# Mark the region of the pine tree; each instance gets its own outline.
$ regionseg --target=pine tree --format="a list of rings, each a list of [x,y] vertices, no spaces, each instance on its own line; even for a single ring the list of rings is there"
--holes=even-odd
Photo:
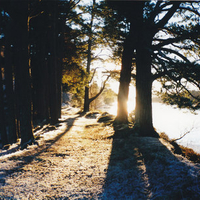
[[[20,129],[21,139],[21,144],[22,148],[26,147],[30,142],[30,145],[33,141],[32,123],[32,119],[31,112],[32,114],[31,105],[31,89],[30,72],[29,67],[28,44],[28,28],[27,24],[28,18],[28,2],[24,2],[19,4],[18,2],[12,2],[13,10],[9,13],[13,21],[13,28],[12,32],[15,33],[15,38],[13,42],[14,47],[14,64],[16,68],[16,86],[17,98],[19,110]]]
[[[21,137],[21,146],[23,148],[34,141],[32,129],[33,115],[35,122],[50,122],[53,124],[57,122],[61,115],[61,91],[62,69],[64,53],[63,54],[66,25],[66,16],[70,17],[70,10],[76,5],[76,1],[52,1],[52,2],[36,0],[32,0],[26,2],[20,3],[16,1],[5,1],[1,3],[3,10],[8,18],[3,34],[5,35],[5,51],[4,66],[0,68],[4,71],[0,74],[4,77],[4,84],[5,92],[1,90],[6,98],[1,100],[1,118],[3,123],[5,120],[4,126],[7,130],[8,142],[11,143],[16,141],[17,136]],[[3,86],[1,80],[1,89]],[[6,109],[6,113],[2,112]],[[3,23],[1,23],[1,30]]]
[[[129,12],[135,10],[138,12],[136,23],[134,25],[133,49],[131,51],[135,53],[134,57],[136,60],[136,74],[134,75],[136,78],[136,121],[134,130],[142,136],[158,136],[153,127],[152,120],[152,102],[151,98],[152,94],[152,82],[158,78],[162,78],[165,84],[168,80],[176,86],[171,88],[173,93],[177,95],[178,94],[176,88],[186,91],[189,91],[183,81],[190,82],[198,88],[199,78],[198,74],[199,66],[197,61],[187,59],[187,50],[191,53],[197,50],[188,47],[194,44],[196,49],[199,49],[198,34],[199,25],[198,22],[199,15],[198,10],[199,6],[197,2],[188,2],[182,3],[180,2],[150,1],[144,2],[135,2],[134,8],[127,2],[123,5],[128,9],[123,12],[127,20],[130,14],[136,12]],[[177,21],[176,15],[181,22],[173,24],[170,20],[173,16]],[[118,13],[122,12],[122,8],[118,8]],[[131,24],[130,19],[129,22]]]
[[[34,119],[38,121],[49,121],[53,124],[57,123],[61,115],[61,88],[63,68],[66,59],[64,58],[66,54],[65,43],[65,37],[68,33],[68,31],[66,23],[66,19],[70,16],[72,7],[74,6],[75,2],[61,1],[53,1],[49,2],[45,1],[41,1],[36,4],[32,4],[32,13],[30,23],[31,29],[30,34],[32,43],[31,44],[31,59],[32,73],[33,95]]]
[[[4,93],[3,88],[2,73],[3,75],[2,70],[2,66],[3,62],[2,61],[2,57],[0,57],[1,58],[0,61],[0,139],[2,140],[0,140],[3,146],[8,144],[8,139],[6,131],[5,117],[4,106],[4,98],[3,100]]]
[[[11,45],[12,45],[13,36],[12,34],[13,20],[8,20],[6,25],[5,32],[5,62],[4,66],[5,76],[5,86],[6,100],[7,106],[6,119],[5,119],[7,127],[8,135],[8,140],[10,144],[11,144],[17,141],[18,135],[18,131],[16,121],[16,108],[14,92],[14,87],[13,80],[15,79],[14,75],[13,60],[12,49]]]
[[[90,84],[92,84],[94,75],[95,74],[91,73],[91,69],[92,63],[96,60],[102,60],[99,56],[95,56],[95,50],[100,47],[106,46],[106,39],[104,34],[102,30],[104,25],[103,20],[103,14],[104,16],[106,10],[105,7],[95,0],[93,0],[87,5],[79,5],[79,9],[81,10],[80,18],[77,20],[77,24],[79,24],[82,33],[80,36],[81,40],[85,46],[85,48],[83,60],[83,64],[85,64],[86,72],[87,72],[88,80],[85,87],[84,104],[84,112],[88,112],[90,107],[90,103],[100,95],[105,87],[105,82],[103,83],[101,88],[100,89],[94,96],[90,97],[89,96]],[[85,16],[86,13],[89,18],[88,20]]]
[[[17,138],[16,123],[15,116],[16,118],[15,111],[14,96],[13,79],[14,81],[13,74],[12,60],[11,39],[12,39],[11,35],[12,20],[9,20],[9,18],[4,10],[3,9],[0,16],[1,26],[1,40],[0,38],[1,44],[1,78],[1,118],[3,135],[2,140],[3,145],[7,144],[11,144],[15,142],[16,142]],[[2,91],[2,87],[3,85],[3,89]]]

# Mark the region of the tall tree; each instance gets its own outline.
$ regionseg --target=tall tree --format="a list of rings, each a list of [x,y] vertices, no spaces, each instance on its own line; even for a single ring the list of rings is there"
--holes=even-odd
[[[100,47],[102,47],[106,45],[105,38],[102,31],[104,25],[103,22],[103,14],[106,8],[100,5],[99,1],[93,0],[91,1],[85,5],[86,4],[80,4],[79,7],[80,11],[79,15],[81,16],[79,20],[80,21],[77,21],[81,29],[82,33],[80,36],[82,41],[86,47],[86,51],[85,49],[84,54],[83,62],[86,66],[86,71],[88,76],[88,80],[85,87],[84,106],[84,112],[85,112],[89,111],[90,103],[99,96],[102,92],[105,86],[104,82],[102,85],[103,85],[98,92],[98,93],[91,97],[89,97],[90,84],[92,84],[94,74],[91,73],[91,69],[92,63],[96,60],[103,60],[99,55],[95,55],[95,50]]]
[[[61,71],[60,66],[58,62],[58,58],[57,49],[58,51],[57,40],[58,33],[57,24],[57,18],[58,14],[57,10],[58,2],[56,1],[51,1],[53,2],[48,2],[49,9],[51,14],[50,17],[50,28],[48,36],[49,36],[48,40],[52,42],[49,43],[49,52],[50,58],[48,63],[49,65],[49,77],[51,81],[49,82],[50,86],[50,115],[51,123],[54,124],[58,121],[58,118],[60,118],[61,112],[60,114],[61,106],[61,100],[59,96],[60,94],[61,96],[61,75],[60,77]]]
[[[131,79],[131,72],[133,69],[134,62],[133,60],[134,54],[134,50],[136,46],[136,42],[137,36],[135,30],[136,29],[138,28],[137,25],[139,17],[141,11],[136,4],[138,5],[142,5],[142,3],[140,2],[132,2],[126,3],[129,5],[123,5],[119,2],[118,1],[118,5],[114,5],[120,7],[122,10],[122,14],[126,16],[129,22],[129,30],[123,45],[122,60],[120,78],[120,83],[118,95],[118,109],[117,116],[115,120],[115,122],[120,123],[127,123],[128,121],[127,103],[128,99],[129,91],[129,86]],[[129,9],[132,8],[132,10]]]
[[[65,37],[68,33],[68,26],[66,22],[71,14],[72,15],[71,9],[76,5],[76,1],[38,1],[35,5],[33,2],[31,10],[32,10],[30,23],[31,29],[30,33],[31,37],[31,57],[32,73],[33,91],[34,113],[34,119],[41,121],[50,121],[53,125],[57,122],[61,115],[61,93],[62,69],[64,64],[66,60],[65,58],[66,52]]]
[[[16,142],[17,138],[16,130],[15,109],[14,101],[13,82],[13,74],[12,59],[11,41],[11,37],[9,37],[13,34],[11,32],[12,20],[10,20],[7,14],[4,10],[2,10],[0,15],[1,27],[1,35],[0,39],[1,45],[1,78],[1,96],[1,120],[2,124],[1,127],[3,132],[2,135],[2,141],[3,145],[7,144],[7,143],[11,144],[15,142]],[[3,89],[2,91],[2,87],[3,85]]]
[[[48,49],[47,45],[49,40],[47,36],[49,31],[48,26],[49,28],[49,17],[50,13],[47,11],[48,5],[47,7],[47,2],[41,1],[35,2],[35,4],[31,4],[30,9],[29,22],[30,54],[31,63],[32,87],[33,114],[33,119],[36,123],[36,121],[45,123],[45,122],[49,123],[50,116],[49,109],[49,105],[50,97],[49,93],[50,91],[49,82],[50,80],[48,74],[48,67],[47,62],[49,57],[48,54]]]
[[[3,117],[3,121],[2,119],[3,125],[2,125],[6,130],[6,134],[4,138],[4,140],[6,136],[7,143],[11,144],[17,141],[17,137],[15,114],[14,94],[13,81],[13,76],[12,53],[11,46],[12,36],[11,38],[12,33],[11,29],[12,25],[12,20],[10,20],[9,16],[5,11],[3,8],[6,2],[2,3],[0,18],[1,24],[0,30],[1,54],[1,64],[3,79],[3,95],[1,98],[2,102],[1,103],[1,108],[3,109],[1,114]]]
[[[1,92],[1,105],[2,112],[1,118],[5,128],[7,137],[9,143],[16,141],[17,132],[21,139],[21,144],[22,148],[33,142],[32,123],[32,113],[36,122],[47,122],[56,123],[61,114],[61,88],[62,72],[64,43],[66,27],[66,17],[71,18],[74,14],[69,12],[76,4],[80,0],[68,1],[48,1],[32,0],[20,3],[16,1],[9,0],[1,2],[3,10],[8,19],[5,24],[5,28],[1,37],[5,36],[5,54],[4,63],[1,67],[3,82],[3,86],[1,78],[1,88],[5,87]],[[1,23],[0,29],[2,32],[3,23]]]
[[[3,88],[2,73],[2,67],[1,67],[3,63],[2,60],[3,60],[1,55],[0,60],[0,134],[1,142],[3,146],[8,144],[8,139],[6,131],[5,117],[4,110],[4,101],[3,97],[4,95]]]
[[[14,56],[14,62],[16,69],[16,85],[17,95],[19,106],[20,129],[21,137],[21,144],[22,148],[26,147],[27,144],[32,143],[33,139],[32,125],[31,106],[31,88],[29,64],[28,47],[28,28],[27,24],[28,18],[28,2],[18,3],[17,1],[16,3],[12,2],[15,9],[11,14],[14,23],[13,32],[14,34],[15,32],[14,49],[15,58]]]
[[[128,9],[134,9],[136,9],[138,14],[134,29],[135,35],[135,43],[133,40],[133,51],[135,52],[136,64],[136,116],[135,131],[144,136],[158,136],[154,130],[152,122],[152,102],[151,98],[153,81],[162,77],[166,78],[178,86],[185,80],[192,83],[198,87],[199,78],[196,72],[199,70],[198,64],[194,60],[188,59],[185,50],[189,50],[191,53],[195,51],[188,47],[194,43],[196,48],[199,48],[198,35],[197,31],[199,26],[197,20],[199,16],[198,10],[199,6],[196,2],[188,2],[182,3],[173,1],[169,2],[161,1],[148,1],[144,2],[136,2],[134,7]],[[171,19],[177,20],[180,19],[180,23],[172,23]],[[181,89],[189,90],[181,84]],[[184,68],[187,73],[182,73]],[[123,5],[128,6],[127,2]],[[179,52],[181,48],[183,52]],[[178,16],[176,19],[175,14]],[[186,70],[188,68],[191,70]]]
[[[94,10],[96,2],[97,1],[93,0],[93,2],[91,12],[91,18],[88,29],[88,41],[87,58],[87,63],[86,70],[89,75],[90,73],[91,64],[92,58],[92,47],[93,43],[92,45],[93,40],[92,42],[93,35],[93,31],[94,15]],[[85,88],[84,106],[84,112],[90,111],[89,110],[89,83],[88,83]]]
[[[111,27],[115,29],[121,37],[119,37],[117,41],[123,43],[121,57],[121,63],[120,82],[118,96],[118,108],[117,115],[115,121],[115,123],[127,123],[128,121],[128,117],[127,104],[129,92],[129,86],[131,79],[131,72],[134,68],[135,64],[134,55],[134,50],[136,47],[137,37],[135,29],[137,29],[138,23],[139,18],[141,14],[141,9],[139,9],[139,4],[141,8],[143,3],[144,2],[140,2],[130,1],[125,3],[121,1],[109,1],[109,5],[118,11],[119,16],[114,18],[115,17],[111,17],[115,20],[115,24],[115,26],[119,27],[118,30],[109,23]],[[124,27],[120,29],[121,23],[122,22],[116,22],[116,21],[120,20],[123,20]]]
[[[7,112],[5,113],[6,115],[6,122],[8,134],[8,139],[10,144],[11,144],[17,141],[18,135],[17,123],[16,116],[16,106],[14,92],[14,87],[13,80],[15,79],[14,74],[13,59],[12,47],[11,47],[13,40],[12,29],[13,25],[14,27],[13,20],[9,19],[7,22],[5,30],[5,62],[4,66],[5,74],[5,88],[6,96]]]

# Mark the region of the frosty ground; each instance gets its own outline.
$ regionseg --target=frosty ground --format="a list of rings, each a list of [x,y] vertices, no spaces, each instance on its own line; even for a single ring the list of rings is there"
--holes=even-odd
[[[138,137],[131,135],[124,137],[112,137],[114,133],[113,127],[102,123],[98,123],[96,118],[88,118],[75,113],[78,111],[69,107],[64,107],[62,118],[56,126],[45,126],[34,133],[38,144],[32,145],[22,151],[19,147],[19,143],[13,145],[7,150],[0,150],[0,199],[104,199],[171,199],[200,199],[200,165],[191,162],[179,155],[173,154],[173,147],[166,141],[162,139],[146,137]]]

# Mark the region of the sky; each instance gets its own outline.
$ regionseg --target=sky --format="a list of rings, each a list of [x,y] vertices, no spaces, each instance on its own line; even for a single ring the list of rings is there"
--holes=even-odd
[[[101,86],[102,80],[103,79],[105,79],[105,77],[102,72],[105,70],[120,70],[121,66],[114,63],[106,62],[104,63],[100,61],[94,61],[91,67],[93,69],[98,67],[96,80],[99,86]],[[106,59],[110,57],[108,56],[112,56],[111,52],[109,50],[105,49],[97,49],[95,53],[96,55],[99,54],[101,58]],[[128,104],[130,104],[135,105],[135,90],[134,86],[130,85],[130,89],[129,100]],[[115,80],[111,80],[109,81],[110,87],[115,93],[118,93],[119,85],[119,83]],[[159,83],[160,82],[154,81],[153,88],[154,90],[158,90],[159,91],[161,87],[161,84]],[[180,23],[180,18],[176,17],[174,17],[168,22],[173,23]],[[163,38],[169,37],[163,32],[159,32],[158,34]],[[83,0],[85,1],[80,1],[83,2],[84,4],[88,4],[92,3],[92,0]],[[196,60],[197,58],[196,56],[192,57],[191,55],[189,58],[191,60]],[[164,14],[163,14],[159,16],[160,20],[162,18]],[[170,48],[175,48],[171,46]],[[173,54],[172,56],[174,56]]]

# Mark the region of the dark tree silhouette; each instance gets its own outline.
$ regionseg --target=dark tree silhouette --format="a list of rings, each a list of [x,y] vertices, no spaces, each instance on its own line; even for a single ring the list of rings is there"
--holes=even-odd
[[[8,132],[8,139],[10,144],[16,142],[18,133],[16,115],[16,108],[14,92],[14,87],[13,80],[15,79],[14,75],[13,58],[12,47],[11,47],[13,40],[13,29],[14,24],[13,20],[7,20],[5,32],[5,62],[4,66],[5,80],[5,84],[6,100],[5,98],[7,108],[6,117],[6,124]]]
[[[9,13],[13,21],[12,33],[14,34],[15,38],[13,42],[14,48],[13,46],[14,52],[14,64],[16,69],[15,74],[16,72],[16,83],[15,81],[16,87],[17,98],[19,113],[20,126],[21,144],[22,148],[26,147],[27,145],[33,143],[32,120],[31,112],[32,114],[31,105],[31,87],[30,72],[29,65],[28,44],[29,40],[28,39],[28,28],[27,24],[28,18],[28,2],[23,1],[19,5],[19,2],[12,2],[13,10]]]
[[[8,144],[8,138],[6,132],[5,118],[4,109],[4,98],[3,100],[4,93],[3,88],[2,73],[2,66],[3,62],[2,61],[2,57],[0,57],[0,132],[1,142],[3,146]]]
[[[194,49],[199,47],[198,36],[197,32],[199,27],[198,20],[199,16],[198,9],[199,7],[197,2],[185,2],[183,3],[175,1],[168,2],[162,1],[152,2],[154,1],[148,1],[134,2],[131,7],[131,2],[116,2],[114,3],[111,1],[114,8],[118,11],[119,15],[124,15],[129,24],[134,26],[133,48],[131,52],[135,52],[134,57],[136,61],[136,74],[132,75],[136,78],[136,108],[135,125],[134,130],[142,136],[159,136],[154,130],[152,122],[152,102],[151,98],[152,94],[152,84],[155,79],[163,77],[163,84],[169,81],[174,84],[171,91],[175,96],[182,95],[182,91],[190,92],[182,82],[190,82],[199,88],[199,77],[196,72],[199,71],[199,66],[197,62],[187,59],[187,53],[198,52]],[[173,23],[169,21],[175,14],[178,15],[183,20],[179,23]],[[118,113],[118,119],[122,119],[122,124],[124,121],[124,116],[119,116],[127,112],[125,111]],[[135,16],[135,23],[131,22],[130,17],[132,13],[137,13]],[[121,72],[120,85],[124,84],[125,77]],[[191,47],[192,43],[196,47],[194,48]],[[127,64],[126,69],[130,68]],[[131,29],[129,29],[129,33],[131,33]],[[123,107],[119,103],[119,107]],[[180,90],[177,94],[177,90]],[[134,10],[135,12],[130,12]]]

